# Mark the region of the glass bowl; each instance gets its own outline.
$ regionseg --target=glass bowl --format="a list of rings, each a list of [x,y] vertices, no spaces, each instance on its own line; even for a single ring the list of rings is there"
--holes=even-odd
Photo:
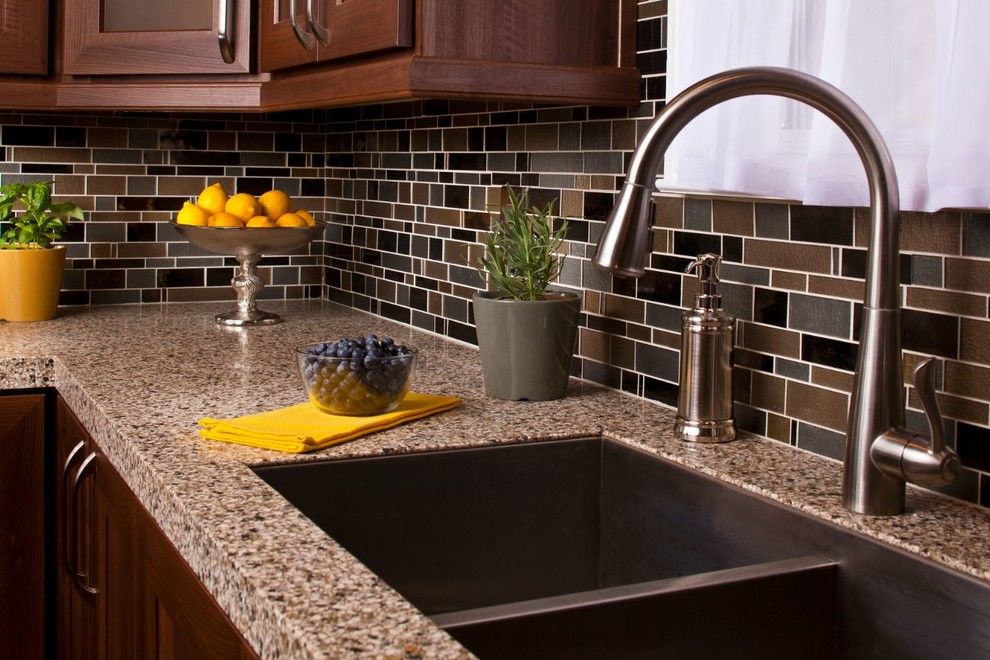
[[[402,355],[377,357],[368,355],[360,357],[340,357],[323,355],[318,352],[321,347],[327,346],[330,342],[322,342],[296,348],[300,375],[309,400],[321,411],[332,414],[353,416],[382,414],[395,409],[406,395],[412,382],[418,351],[410,347],[405,347],[407,353]]]

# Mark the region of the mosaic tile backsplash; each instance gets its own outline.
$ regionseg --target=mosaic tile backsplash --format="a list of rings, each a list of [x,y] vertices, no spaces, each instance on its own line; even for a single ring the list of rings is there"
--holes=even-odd
[[[216,179],[232,190],[259,193],[274,186],[285,189],[330,223],[325,241],[303,254],[264,258],[265,297],[324,297],[471,343],[476,342],[470,296],[484,285],[475,269],[490,205],[501,202],[503,184],[529,188],[533,203],[553,201],[570,222],[561,287],[582,292],[584,302],[574,375],[643,397],[676,404],[681,308],[693,299],[695,283],[682,271],[692,256],[708,250],[724,255],[722,291],[727,309],[738,317],[735,381],[736,415],[740,427],[824,455],[840,458],[858,337],[868,223],[863,209],[792,206],[765,201],[658,197],[654,247],[647,275],[637,280],[616,279],[595,269],[589,260],[638,135],[664,103],[666,1],[642,1],[637,32],[642,102],[637,108],[535,107],[520,104],[425,101],[274,115],[0,115],[2,180],[54,178],[57,193],[81,202],[90,215],[73,230],[63,302],[84,304],[231,299],[232,260],[197,251],[174,235],[165,222],[183,201]],[[950,212],[902,215],[903,340],[906,349],[905,384],[915,362],[930,355],[944,359],[939,396],[949,433],[967,468],[948,493],[990,507],[990,212]],[[927,424],[908,385],[908,425],[921,432]]]

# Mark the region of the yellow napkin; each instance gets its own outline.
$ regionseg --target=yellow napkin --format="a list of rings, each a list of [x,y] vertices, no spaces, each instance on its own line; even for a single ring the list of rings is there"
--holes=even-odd
[[[227,419],[204,418],[199,420],[200,434],[204,438],[293,453],[301,453],[321,449],[456,407],[461,403],[461,398],[409,392],[396,409],[384,414],[369,416],[341,416],[324,413],[308,402],[271,411]]]

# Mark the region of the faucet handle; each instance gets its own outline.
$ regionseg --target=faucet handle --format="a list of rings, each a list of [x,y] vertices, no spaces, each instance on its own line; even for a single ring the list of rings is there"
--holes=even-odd
[[[913,433],[901,428],[891,428],[874,439],[870,449],[871,460],[878,469],[888,476],[924,486],[941,486],[956,480],[961,468],[960,459],[952,449],[945,446],[942,419],[935,394],[934,367],[937,362],[931,357],[920,363],[913,372],[913,382],[922,404],[930,429],[929,437]]]
[[[934,358],[927,358],[918,364],[913,371],[912,380],[928,422],[930,434],[930,453],[935,454],[943,453],[944,448],[944,429],[941,415],[936,396],[934,368],[940,363]]]

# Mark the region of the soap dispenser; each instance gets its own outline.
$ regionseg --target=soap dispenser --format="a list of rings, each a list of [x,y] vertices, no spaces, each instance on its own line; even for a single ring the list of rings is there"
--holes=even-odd
[[[696,271],[699,282],[699,291],[693,308],[684,311],[682,315],[682,331],[679,397],[675,431],[684,441],[715,443],[733,441],[736,435],[733,413],[732,376],[732,359],[735,319],[721,308],[721,297],[717,291],[721,258],[718,254],[707,253],[698,256],[684,271]]]

